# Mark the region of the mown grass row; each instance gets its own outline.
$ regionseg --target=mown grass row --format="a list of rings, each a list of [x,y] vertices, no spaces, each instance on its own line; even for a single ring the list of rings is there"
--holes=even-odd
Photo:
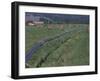
[[[57,49],[51,53],[48,57],[41,65],[41,67],[48,67],[46,66],[50,67],[53,66],[51,67],[60,66],[71,66],[84,65],[88,65],[89,63],[89,38],[88,40],[89,36],[88,38],[88,33],[87,33],[83,31],[82,31],[78,33],[71,38],[69,39],[65,42]]]

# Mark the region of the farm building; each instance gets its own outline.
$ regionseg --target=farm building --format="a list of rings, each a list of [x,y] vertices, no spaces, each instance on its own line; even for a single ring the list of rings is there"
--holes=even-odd
[[[29,15],[27,15],[25,19],[26,21],[25,20],[26,25],[32,26],[35,25],[39,25],[44,24],[44,22],[40,20],[42,19],[38,16],[34,16],[31,14]]]
[[[26,25],[31,26],[44,24],[44,22],[42,21],[28,21],[27,20]]]

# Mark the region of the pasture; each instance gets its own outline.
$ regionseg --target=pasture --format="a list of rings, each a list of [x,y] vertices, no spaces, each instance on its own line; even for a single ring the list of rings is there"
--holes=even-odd
[[[32,53],[32,57],[26,63],[26,67],[30,68],[43,67],[50,67],[67,66],[74,66],[85,65],[89,65],[89,25],[87,24],[45,24],[41,25],[27,26],[25,28],[25,52],[27,56],[28,52],[32,49],[33,51],[32,47],[39,43],[43,43],[39,49],[35,49],[37,50],[33,53],[31,52]],[[26,56],[25,60],[27,58]]]

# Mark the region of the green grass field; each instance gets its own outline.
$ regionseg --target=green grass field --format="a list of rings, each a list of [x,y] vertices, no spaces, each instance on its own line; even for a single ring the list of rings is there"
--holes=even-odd
[[[40,67],[48,67],[65,66],[72,66],[85,65],[89,65],[89,25],[87,24],[65,24],[61,25],[57,24],[49,25],[51,24],[47,25],[45,24],[40,27],[36,26],[26,26],[25,35],[25,49],[26,53],[31,49],[34,44],[35,44],[40,40],[41,40],[54,37],[59,35],[65,32],[69,32],[61,36],[45,43],[39,50],[38,48],[38,51],[33,54],[32,58],[28,61],[27,65],[29,65],[27,66],[31,68]]]

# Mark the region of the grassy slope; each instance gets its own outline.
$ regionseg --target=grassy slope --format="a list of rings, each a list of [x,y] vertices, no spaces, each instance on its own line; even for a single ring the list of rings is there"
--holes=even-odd
[[[89,52],[88,49],[89,51],[88,45],[88,41],[90,41],[86,39],[88,39],[88,34],[85,32],[81,32],[79,33],[72,38],[67,41],[63,44],[56,50],[51,54],[50,54],[47,59],[44,63],[43,62],[41,66],[44,66],[42,67],[47,66],[65,66],[80,65],[85,65],[89,64],[89,58],[88,60],[89,56]]]
[[[65,66],[78,65],[85,65],[89,64],[89,51],[88,51],[89,49],[88,44],[89,42],[87,29],[85,25],[67,25],[67,27],[65,26],[64,30],[61,30],[57,28],[56,30],[56,28],[52,30],[53,29],[49,29],[45,27],[43,28],[36,28],[32,27],[25,29],[27,30],[26,37],[27,38],[26,41],[26,51],[31,48],[34,43],[38,40],[44,37],[55,35],[61,33],[65,31],[70,31],[68,30],[76,28],[80,29],[80,26],[84,26],[83,31],[85,28],[85,31],[77,32],[79,33],[72,35],[74,36],[60,44],[59,40],[57,44],[57,40],[55,43],[55,40],[52,41],[44,45],[37,53],[33,55],[32,59],[29,61],[29,65],[32,67],[40,67],[57,66],[62,66],[63,64],[63,66],[67,65]]]

